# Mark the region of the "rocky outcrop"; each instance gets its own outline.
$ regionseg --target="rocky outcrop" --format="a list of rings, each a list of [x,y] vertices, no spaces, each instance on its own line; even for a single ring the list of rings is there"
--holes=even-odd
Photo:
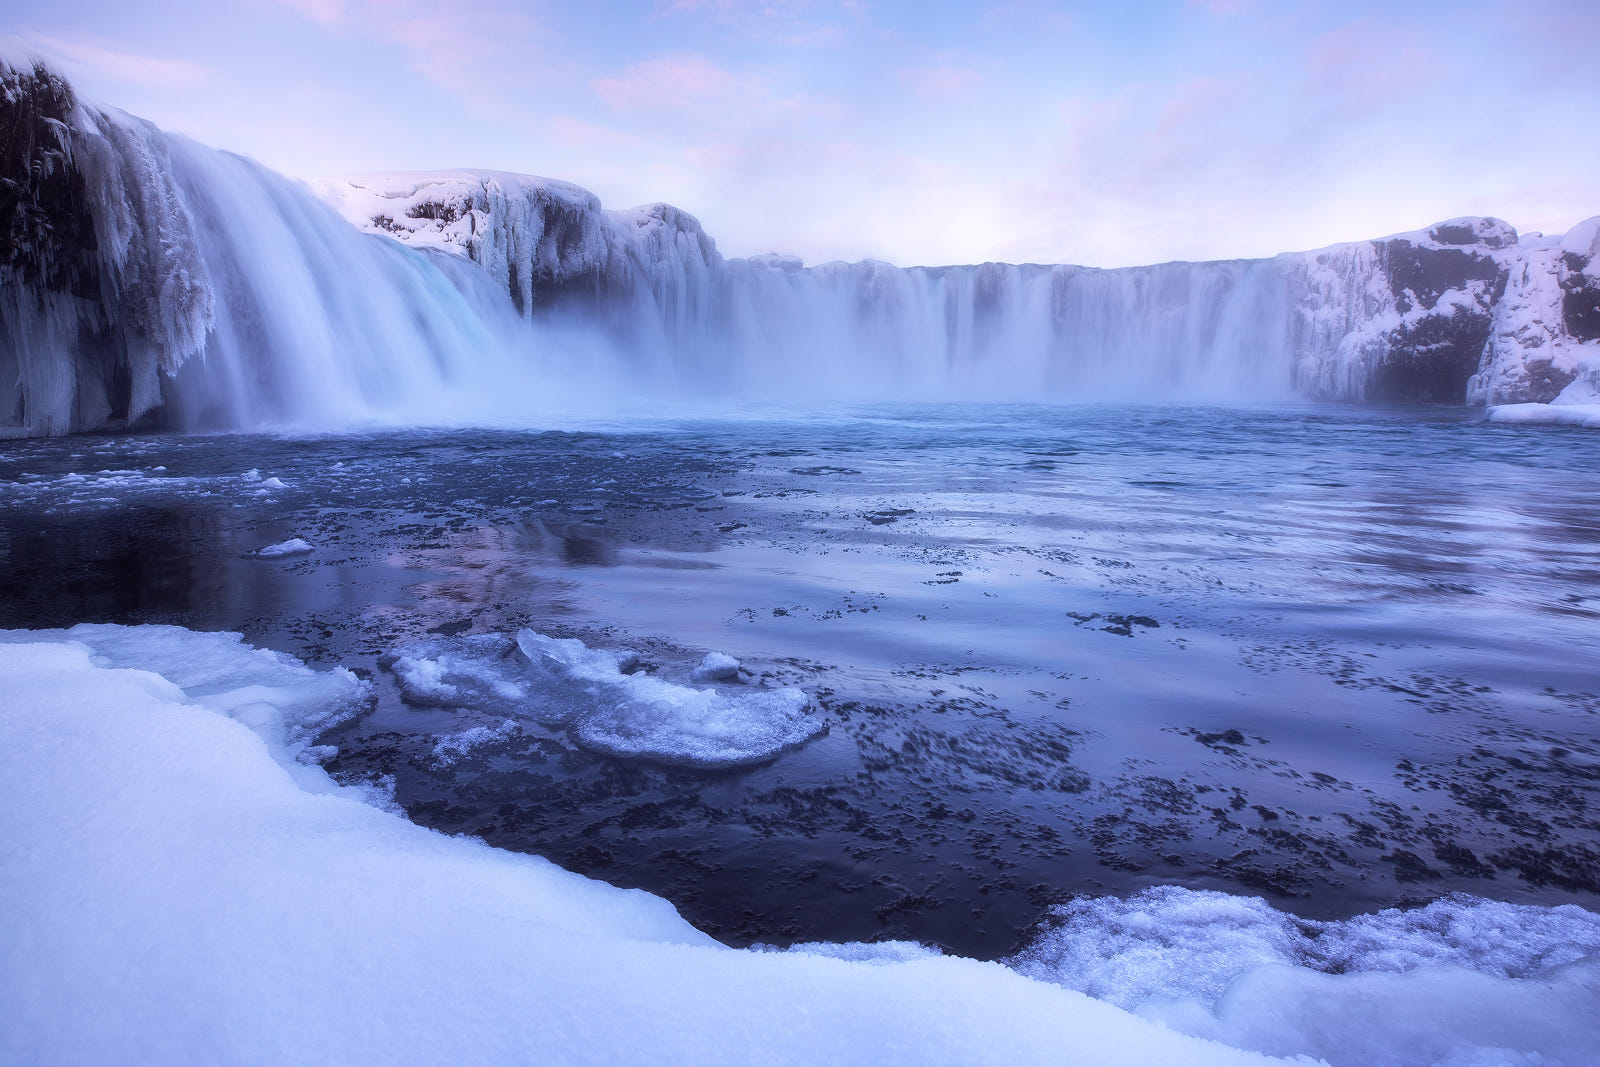
[[[490,171],[463,170],[447,172],[371,174],[322,183],[317,190],[355,224],[410,245],[461,254],[473,260],[504,286],[519,313],[531,316],[555,310],[595,313],[620,306],[630,308],[647,298],[671,309],[710,289],[723,262],[713,242],[693,216],[668,204],[655,204],[624,211],[605,211],[592,193],[569,183],[538,177]]]
[[[1476,372],[1468,384],[1467,400],[1485,404],[1548,403],[1561,398],[1586,401],[1600,389],[1600,217],[1580,223],[1559,240],[1533,235],[1523,242],[1510,266],[1505,294],[1495,305],[1492,326]]]
[[[0,251],[0,269],[8,286],[23,285],[49,292],[66,292],[85,298],[96,296],[99,286],[96,240],[83,175],[74,163],[69,122],[77,104],[69,83],[40,64],[17,70],[0,63],[0,232],[5,236]]]

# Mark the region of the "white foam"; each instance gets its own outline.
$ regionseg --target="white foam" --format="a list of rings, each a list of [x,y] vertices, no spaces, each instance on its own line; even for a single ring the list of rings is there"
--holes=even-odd
[[[999,965],[910,954],[902,961],[855,962],[814,952],[758,953],[723,948],[684,923],[662,899],[585,880],[541,860],[425,830],[326,782],[320,795],[302,789],[249,728],[187,698],[185,689],[154,673],[98,666],[83,641],[59,634],[12,635],[0,647],[0,842],[0,896],[7,910],[0,928],[0,1062],[37,1064],[122,1063],[837,1064],[1258,1064],[1263,1058],[1179,1034],[1074,992],[1027,979]],[[203,649],[171,658],[179,673],[218,663],[208,637],[161,628],[177,653],[194,637]]]

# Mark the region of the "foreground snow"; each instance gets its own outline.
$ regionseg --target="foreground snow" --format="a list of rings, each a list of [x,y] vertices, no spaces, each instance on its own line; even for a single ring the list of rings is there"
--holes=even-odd
[[[60,641],[0,646],[7,701],[0,722],[0,895],[8,910],[0,931],[0,1061],[11,1063],[996,1063],[1257,1063],[1261,1058],[1173,1033],[1083,995],[1028,980],[1001,966],[945,957],[876,964],[793,953],[753,953],[723,949],[682,921],[664,900],[566,874],[549,863],[425,830],[336,789],[318,795],[301,788],[247,727],[188,700],[177,686],[153,673],[95,667],[85,646]]]
[[[0,1063],[914,1063],[1253,1064],[1270,1060],[1227,1044],[1342,1063],[1585,1064],[1600,1044],[1600,917],[1577,908],[1521,908],[1464,898],[1332,924],[1306,924],[1254,900],[1174,889],[1066,906],[1034,947],[1007,966],[940,956],[917,946],[810,945],[786,952],[728,950],[693,929],[662,899],[580,878],[543,861],[426,830],[333,784],[312,761],[319,729],[360,708],[366,685],[344,671],[318,671],[230,636],[163,627],[80,626],[68,631],[0,632],[0,898]],[[469,729],[435,751],[446,760],[484,741]]]

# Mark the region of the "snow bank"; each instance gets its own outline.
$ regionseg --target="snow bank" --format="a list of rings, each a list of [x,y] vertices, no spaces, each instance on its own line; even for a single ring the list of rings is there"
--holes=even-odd
[[[120,669],[85,645],[112,628],[78,628],[68,634],[8,634],[0,658],[6,700],[0,723],[0,887],[7,918],[0,926],[0,1062],[33,1064],[528,1063],[850,1064],[1254,1064],[1265,1058],[1176,1033],[1085,995],[1028,979],[996,964],[936,957],[859,962],[812,953],[761,953],[724,949],[683,922],[664,900],[586,880],[540,860],[428,831],[332,787],[317,795],[300,787],[247,727],[189,699],[184,688],[151,671]],[[221,663],[217,638],[165,630],[174,672]],[[193,638],[209,649],[192,663],[184,649]]]
[[[429,640],[406,645],[385,659],[408,703],[469,709],[565,728],[579,745],[614,756],[702,767],[738,766],[766,761],[820,733],[824,726],[805,693],[795,688],[723,690],[688,686],[632,671],[638,659],[631,653],[592,649],[577,640],[558,640],[525,629],[513,637],[495,634]]]
[[[1511,1063],[1592,1064],[1600,1034],[1600,916],[1573,906],[1540,909],[1456,895],[1412,911],[1390,910],[1337,922],[1307,921],[1272,909],[1263,900],[1164,886],[1128,898],[1085,899],[1058,908],[1046,932],[1012,963],[1020,972],[1104,999],[1185,1032],[1272,1054],[1311,1054],[1336,1065]]]
[[[370,686],[343,668],[317,671],[291,656],[246,645],[238,633],[193,631],[177,626],[147,625],[80,624],[67,630],[0,631],[0,646],[37,641],[68,642],[87,651],[96,668],[135,669],[159,675],[186,700],[244,723],[265,739],[277,756],[298,761],[318,734],[360,713],[368,699]]]

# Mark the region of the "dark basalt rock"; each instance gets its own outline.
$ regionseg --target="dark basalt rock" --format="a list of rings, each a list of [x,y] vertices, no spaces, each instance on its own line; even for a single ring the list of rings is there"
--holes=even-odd
[[[67,123],[76,105],[72,89],[64,79],[38,64],[24,71],[0,64],[0,234],[0,271],[9,281],[89,299],[98,298],[100,287],[97,264],[98,247],[84,179],[72,160]]]
[[[1563,291],[1562,302],[1563,323],[1568,333],[1577,341],[1590,341],[1600,339],[1600,265],[1594,262],[1595,257],[1586,257],[1569,252],[1563,255],[1560,284]]]
[[[1375,369],[1371,393],[1371,399],[1389,403],[1462,403],[1468,380],[1475,373],[1492,325],[1492,314],[1487,310],[1473,312],[1457,307],[1448,317],[1441,314],[1425,318],[1414,327],[1397,329],[1390,336],[1391,346],[1387,355]]]
[[[1509,275],[1502,263],[1484,250],[1513,246],[1518,238],[1511,226],[1494,219],[1461,220],[1442,223],[1428,231],[1431,241],[1460,247],[1436,248],[1403,237],[1380,242],[1381,262],[1398,310],[1404,316],[1419,309],[1433,313],[1389,333],[1387,350],[1374,370],[1369,399],[1393,403],[1462,403],[1469,378],[1476,372],[1492,328],[1494,307],[1504,295]],[[1473,298],[1470,307],[1457,302],[1444,309],[1437,307],[1442,296],[1450,291],[1466,292]]]
[[[1404,239],[1395,239],[1383,243],[1385,269],[1391,290],[1402,314],[1417,306],[1431,311],[1445,291],[1466,288],[1471,282],[1480,282],[1493,287],[1493,299],[1498,300],[1503,293],[1507,277],[1506,272],[1494,258],[1455,249],[1436,249],[1418,245]]]
[[[1429,231],[1429,238],[1437,243],[1451,245],[1480,245],[1493,249],[1507,248],[1516,245],[1518,238],[1517,230],[1501,220],[1492,218],[1460,218],[1439,223]]]

